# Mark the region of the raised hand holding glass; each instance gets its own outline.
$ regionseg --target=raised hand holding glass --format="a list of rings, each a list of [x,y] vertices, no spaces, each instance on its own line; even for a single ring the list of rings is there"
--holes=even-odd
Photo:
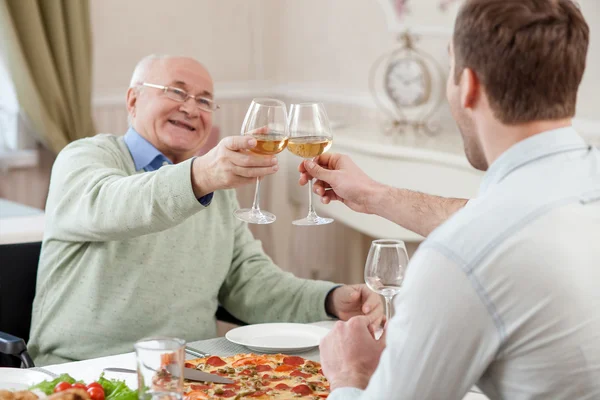
[[[285,103],[279,100],[267,98],[255,98],[251,103],[246,114],[241,130],[241,135],[251,135],[256,139],[257,144],[251,151],[257,154],[266,155],[274,155],[279,153],[284,150],[288,143],[288,137],[287,114]],[[234,214],[237,218],[248,223],[263,224],[268,224],[273,222],[277,219],[275,215],[266,211],[261,211],[259,204],[260,178],[257,178],[254,200],[251,208],[240,209],[235,211]]]

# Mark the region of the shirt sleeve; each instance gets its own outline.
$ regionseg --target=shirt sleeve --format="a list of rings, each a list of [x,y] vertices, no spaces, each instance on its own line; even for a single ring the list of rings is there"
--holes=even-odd
[[[422,399],[462,399],[481,376],[492,361],[499,347],[499,337],[493,320],[480,296],[486,295],[474,289],[472,278],[456,263],[435,249],[428,247],[417,252],[409,265],[402,291],[394,300],[395,313],[388,326],[386,346],[378,366],[365,391],[354,388],[341,388],[330,395],[329,400]]]
[[[219,302],[235,317],[247,323],[280,322],[299,322],[303,323],[320,321],[329,319],[325,309],[325,300],[327,295],[336,285],[330,282],[297,278],[293,274],[281,270],[263,251],[261,242],[255,239],[249,229],[247,223],[236,220],[234,252],[229,272],[219,292]],[[233,191],[229,191],[231,197],[232,211],[239,207]]]
[[[198,200],[204,207],[208,207],[212,201],[214,194],[214,192],[212,192],[208,194],[199,198]]]
[[[67,146],[58,156],[53,167],[46,211],[47,219],[47,236],[64,241],[98,241],[121,240],[161,231],[177,225],[204,208],[194,195],[191,182],[192,159],[173,165],[165,166],[156,171],[129,175],[118,149],[106,141],[107,139],[90,138],[76,141]]]

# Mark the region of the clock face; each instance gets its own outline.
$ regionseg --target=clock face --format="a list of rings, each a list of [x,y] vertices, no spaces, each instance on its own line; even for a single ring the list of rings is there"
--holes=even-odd
[[[395,60],[388,65],[385,74],[385,87],[388,94],[397,106],[404,107],[415,107],[425,104],[429,98],[431,89],[431,81],[429,72],[423,62],[415,59],[410,59],[399,59]]]

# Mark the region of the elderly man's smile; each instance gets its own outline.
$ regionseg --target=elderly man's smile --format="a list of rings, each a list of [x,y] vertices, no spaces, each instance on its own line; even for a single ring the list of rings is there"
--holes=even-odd
[[[190,131],[196,131],[196,128],[190,124],[183,121],[169,119],[168,122],[176,127]]]

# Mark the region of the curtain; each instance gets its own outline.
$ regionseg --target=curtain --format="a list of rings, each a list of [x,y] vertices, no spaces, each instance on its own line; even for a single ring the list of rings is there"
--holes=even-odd
[[[0,0],[0,40],[4,40],[5,59],[14,84],[21,110],[31,124],[32,131],[45,146],[57,153],[71,141],[96,134],[92,117],[91,95],[92,85],[91,28],[88,0]]]

